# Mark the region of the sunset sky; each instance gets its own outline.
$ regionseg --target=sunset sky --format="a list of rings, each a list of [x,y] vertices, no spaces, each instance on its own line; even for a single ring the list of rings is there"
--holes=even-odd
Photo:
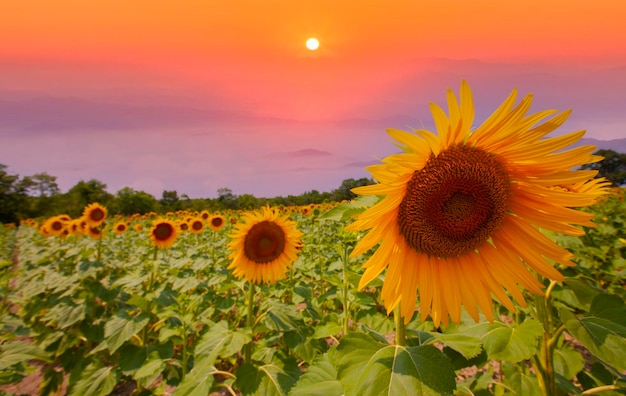
[[[626,1],[552,0],[499,1],[491,0],[368,1],[232,0],[225,1],[117,0],[97,1],[71,0],[0,1],[0,162],[22,176],[43,172],[56,176],[63,193],[80,180],[99,179],[114,193],[125,186],[161,197],[162,190],[176,190],[193,198],[217,196],[217,188],[230,187],[236,195],[247,193],[266,197],[336,189],[347,178],[369,177],[362,167],[396,151],[384,128],[433,127],[427,103],[444,104],[446,87],[457,91],[462,78],[468,81],[474,93],[478,124],[514,89],[535,94],[532,110],[572,108],[573,113],[559,133],[586,129],[588,138],[606,140],[626,138]],[[318,51],[306,50],[305,41],[314,36],[321,42]]]

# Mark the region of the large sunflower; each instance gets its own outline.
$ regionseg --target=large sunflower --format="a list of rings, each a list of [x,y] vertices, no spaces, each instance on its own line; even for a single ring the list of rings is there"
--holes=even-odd
[[[105,221],[107,214],[107,209],[98,203],[91,203],[84,208],[83,215],[89,227],[97,227],[101,225]]]
[[[370,230],[357,245],[350,256],[358,256],[380,243],[377,249],[364,265],[365,271],[358,286],[362,288],[387,268],[381,296],[389,313],[401,302],[401,313],[406,323],[413,317],[419,288],[420,314],[422,321],[430,314],[435,326],[447,325],[449,316],[458,324],[462,305],[475,321],[479,320],[478,307],[489,320],[493,320],[492,294],[509,310],[515,309],[509,295],[522,306],[526,304],[518,286],[535,293],[541,293],[543,286],[527,268],[547,278],[559,281],[564,278],[550,263],[570,265],[571,254],[542,234],[541,229],[579,236],[584,231],[572,225],[594,226],[591,215],[570,208],[590,206],[604,189],[591,181],[591,192],[578,187],[597,175],[595,171],[571,169],[602,159],[591,154],[595,146],[582,146],[566,151],[562,150],[580,139],[584,130],[557,137],[545,137],[566,121],[570,111],[558,113],[552,110],[527,115],[532,99],[528,94],[515,107],[516,89],[484,123],[474,130],[470,130],[474,120],[474,105],[469,85],[463,80],[460,90],[460,103],[451,90],[447,90],[448,116],[438,105],[430,104],[438,136],[427,130],[404,131],[389,129],[388,133],[401,144],[404,152],[386,157],[381,164],[367,167],[379,184],[352,189],[358,195],[383,195],[383,199],[360,214],[349,230]],[[579,188],[553,188],[574,185]]]
[[[239,278],[244,277],[245,281],[257,283],[273,283],[285,277],[287,270],[297,258],[297,254],[301,246],[301,232],[296,229],[296,223],[285,217],[281,217],[268,207],[263,207],[261,212],[251,212],[246,214],[240,223],[236,225],[231,235],[232,240],[228,245],[231,252],[229,257],[232,261],[228,268],[233,270],[233,274]]]
[[[153,225],[149,232],[149,235],[154,245],[158,248],[167,248],[171,247],[176,239],[178,234],[176,225],[172,222],[166,219],[159,219],[154,221]]]

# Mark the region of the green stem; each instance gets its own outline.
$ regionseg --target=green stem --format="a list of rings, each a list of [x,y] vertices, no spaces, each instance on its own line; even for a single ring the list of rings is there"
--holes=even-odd
[[[582,392],[581,395],[589,395],[611,390],[616,390],[620,389],[620,387],[616,385],[604,385],[606,386],[595,387]]]
[[[187,343],[187,330],[184,318],[181,320],[182,324],[182,372],[181,381],[184,379],[187,373],[188,354]]]
[[[342,259],[343,263],[343,306],[344,316],[343,331],[344,335],[348,333],[349,328],[350,308],[350,303],[348,293],[349,289],[348,274],[348,265],[349,261],[348,248],[344,248],[344,251]]]
[[[101,256],[102,247],[103,239],[103,233],[102,226],[100,226],[99,241],[98,240],[97,257],[97,262],[100,262]]]
[[[402,317],[401,310],[401,302],[399,302],[394,309],[394,319],[396,331],[395,340],[395,344],[398,346],[406,346],[406,338],[404,318]]]
[[[540,387],[545,395],[557,395],[553,357],[554,352],[558,339],[564,330],[563,326],[553,331],[553,310],[551,302],[551,294],[557,282],[551,281],[543,296],[536,297],[536,306],[538,310],[538,317],[542,322],[544,330],[541,346],[539,354],[534,361]]]
[[[253,327],[254,322],[253,317],[253,305],[254,301],[255,287],[254,283],[249,282],[248,298],[246,323],[246,327],[250,329],[252,332],[253,339],[254,337],[254,331]],[[245,346],[245,363],[251,363],[253,340]]]

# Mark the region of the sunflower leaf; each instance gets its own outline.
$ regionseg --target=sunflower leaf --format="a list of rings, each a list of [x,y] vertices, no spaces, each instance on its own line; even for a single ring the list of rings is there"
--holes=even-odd
[[[104,329],[105,340],[107,347],[111,353],[115,352],[121,346],[134,335],[140,332],[149,322],[149,314],[143,313],[135,317],[127,317],[121,314],[115,316],[105,324]]]
[[[322,394],[328,396],[339,396],[345,393],[337,377],[337,372],[330,359],[328,354],[324,354],[315,360],[290,391],[289,396],[314,396]]]
[[[540,322],[532,319],[528,319],[519,325],[515,325],[510,327],[502,323],[498,323],[499,325],[491,330],[482,338],[483,346],[488,354],[489,359],[498,360],[504,360],[516,363],[529,358],[537,352],[539,338],[543,333],[543,327]]]
[[[251,364],[246,363],[239,367],[235,373],[237,378],[235,383],[241,391],[243,395],[261,395],[266,396],[278,395],[282,396],[287,395],[290,390],[296,382],[298,378],[297,374],[299,370],[295,361],[289,361],[283,367],[273,364],[268,364],[257,367]]]
[[[433,335],[435,340],[440,342],[452,349],[458,352],[466,358],[470,359],[480,354],[482,350],[480,339],[478,338],[461,334],[445,334],[434,332],[429,333]]]
[[[360,196],[349,202],[345,202],[337,205],[323,214],[318,218],[321,220],[327,220],[342,221],[347,220],[358,214],[359,214],[369,207],[373,206],[378,200],[378,196]]]
[[[377,395],[381,394],[404,395],[439,395],[452,394],[456,386],[455,381],[455,374],[450,362],[444,354],[435,347],[428,345],[409,347],[394,345],[385,345],[364,334],[357,333],[344,336],[337,347],[335,359],[340,381],[346,391],[346,395]]]
[[[209,331],[202,336],[195,349],[194,356],[196,361],[205,361],[212,365],[219,356],[226,358],[236,353],[241,350],[243,346],[252,340],[250,329],[244,330],[239,329],[234,331],[229,329],[226,321],[220,321],[211,327]]]
[[[121,374],[113,367],[108,366],[104,367],[99,367],[95,364],[91,364],[83,371],[81,376],[69,393],[70,396],[79,395],[83,395],[104,396],[110,394],[119,380]]]
[[[581,318],[576,317],[573,313],[566,309],[559,309],[560,317],[569,333],[579,341],[596,357],[619,370],[626,370],[626,327],[614,321],[602,317],[594,316],[585,316]]]

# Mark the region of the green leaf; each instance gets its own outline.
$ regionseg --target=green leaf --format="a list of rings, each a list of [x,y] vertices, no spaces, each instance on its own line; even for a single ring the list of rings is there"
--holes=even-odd
[[[91,364],[83,371],[80,379],[76,382],[75,386],[70,389],[69,396],[105,396],[110,394],[119,380],[120,377],[119,372],[112,367],[104,367],[98,368],[95,364]]]
[[[237,369],[236,373],[237,379],[235,383],[239,388],[243,395],[254,395],[269,396],[278,395],[282,396],[287,395],[290,390],[297,380],[290,371],[286,371],[282,368],[274,364],[269,364],[257,367],[250,364],[245,363]]]
[[[165,361],[160,359],[156,351],[151,353],[149,357],[141,367],[137,370],[133,376],[134,379],[138,381],[138,383],[144,387],[147,387],[155,381],[157,377],[161,374],[166,365]]]
[[[336,350],[336,365],[340,381],[348,395],[451,395],[456,387],[454,371],[450,362],[437,348],[429,345],[410,347],[383,344],[366,335],[359,333],[354,333],[342,338]]]
[[[212,326],[202,337],[199,341],[195,349],[194,356],[196,361],[205,360],[209,362],[209,364],[213,364],[218,357],[228,357],[236,353],[241,350],[243,346],[252,340],[252,336],[249,329],[244,330],[240,329],[234,331],[229,329],[227,321],[220,321]]]
[[[0,370],[6,369],[16,364],[29,361],[30,360],[39,360],[45,362],[50,362],[51,360],[47,353],[44,352],[39,346],[26,343],[22,341],[15,341],[0,345]]]
[[[568,344],[564,344],[554,350],[553,362],[555,371],[567,379],[570,380],[575,377],[577,373],[583,369],[584,365],[584,359],[582,355]]]
[[[537,353],[538,342],[543,333],[543,326],[537,321],[532,319],[528,319],[518,326],[515,325],[510,327],[502,323],[498,323],[499,326],[491,330],[482,338],[483,346],[491,360],[506,360],[515,363],[528,359]]]
[[[104,330],[105,340],[107,347],[111,353],[113,353],[134,335],[139,333],[149,322],[149,316],[147,313],[143,313],[135,317],[128,317],[122,314],[115,316],[110,320],[106,322]]]
[[[64,329],[84,319],[85,317],[86,306],[83,304],[70,304],[62,303],[51,308],[43,319],[57,324],[58,328]]]
[[[523,373],[519,372],[516,372],[511,375],[507,377],[506,382],[514,391],[515,389],[517,395],[532,396],[543,396],[538,384],[536,376]]]
[[[173,396],[205,396],[209,394],[214,382],[215,367],[214,367],[206,361],[196,365],[185,377],[173,393]]]
[[[482,350],[480,339],[476,337],[473,337],[461,334],[445,334],[434,332],[429,333],[434,337],[435,340],[441,342],[446,346],[458,352],[467,359],[470,359],[480,354]]]
[[[601,291],[585,282],[584,280],[576,278],[565,278],[563,285],[563,287],[557,286],[551,295],[556,299],[561,301],[571,306],[588,312],[592,301]]]
[[[594,355],[598,358],[611,365],[619,370],[626,370],[626,327],[604,318],[592,316],[586,316],[579,319],[572,313],[568,310],[564,309],[559,310],[560,317],[569,333],[579,341]]]
[[[594,298],[591,304],[589,315],[610,320],[622,326],[626,326],[626,305],[623,299],[618,296],[609,294],[602,294]]]
[[[335,322],[330,322],[323,325],[317,326],[313,335],[312,338],[317,339],[324,338],[336,335],[342,332],[343,328],[339,323]]]
[[[330,396],[340,396],[345,393],[337,377],[337,371],[331,362],[327,353],[318,358],[313,363],[301,377],[291,390],[288,396],[315,396],[319,395]]]
[[[318,219],[323,220],[329,220],[340,221],[347,220],[360,213],[369,207],[374,205],[378,200],[378,196],[361,196],[349,202],[345,202],[337,205],[321,215]]]
[[[264,318],[265,325],[272,329],[287,331],[299,329],[302,319],[293,305],[287,305],[275,300],[270,300],[267,304],[266,315]]]

